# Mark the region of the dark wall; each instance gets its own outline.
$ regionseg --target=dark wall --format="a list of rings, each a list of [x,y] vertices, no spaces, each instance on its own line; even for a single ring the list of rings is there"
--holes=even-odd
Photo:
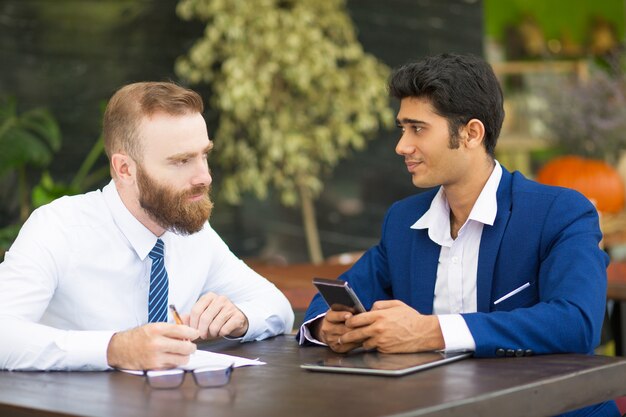
[[[202,32],[202,25],[179,21],[174,12],[176,0],[137,1],[131,0],[1,0],[0,5],[0,94],[13,94],[17,96],[19,106],[24,109],[41,106],[50,108],[61,125],[64,141],[63,151],[53,164],[53,170],[61,175],[73,172],[99,135],[100,127],[100,104],[120,86],[131,81],[174,79],[173,62]]]
[[[180,21],[175,14],[175,0],[0,0],[0,95],[14,94],[22,110],[42,105],[49,108],[60,123],[65,144],[51,167],[54,176],[64,180],[71,177],[100,133],[100,104],[118,87],[131,81],[176,79],[173,69],[174,58],[184,53],[203,32],[202,24]],[[348,0],[348,7],[365,49],[393,67],[429,54],[452,51],[482,54],[482,4],[478,0]],[[325,254],[364,249],[376,242],[385,210],[394,201],[415,192],[401,160],[394,153],[397,132],[380,132],[365,151],[343,162],[326,181],[326,188],[318,203],[318,218]],[[241,207],[231,207],[219,202],[211,223],[240,256],[284,257],[291,261],[304,261],[306,254],[298,209],[287,209],[271,201],[260,202],[248,197]],[[0,196],[4,201],[12,195],[5,181]],[[0,212],[0,227],[12,220],[8,214]],[[214,130],[213,115],[207,114],[210,135]],[[219,170],[215,174],[215,187],[219,192]],[[201,87],[197,89],[207,97],[210,92]],[[35,181],[39,174],[32,173]]]
[[[392,67],[397,66],[426,55],[448,52],[471,53],[482,55],[483,23],[482,1],[475,0],[348,0],[349,12],[359,31],[359,39],[367,50]]]

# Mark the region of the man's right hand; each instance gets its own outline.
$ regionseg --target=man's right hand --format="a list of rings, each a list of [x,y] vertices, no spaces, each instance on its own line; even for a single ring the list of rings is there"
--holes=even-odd
[[[109,366],[117,368],[135,370],[160,369],[168,369],[186,364],[189,360],[189,356],[196,351],[196,345],[190,341],[196,339],[200,336],[197,330],[184,325],[177,325],[165,323],[152,323],[121,332],[115,333],[110,340],[107,351],[107,358]]]
[[[328,310],[325,316],[312,323],[311,333],[318,340],[326,344],[334,351],[340,353],[344,353],[361,346],[361,343],[343,343],[340,338],[347,332],[353,330],[345,327],[345,321],[353,316],[352,312]]]

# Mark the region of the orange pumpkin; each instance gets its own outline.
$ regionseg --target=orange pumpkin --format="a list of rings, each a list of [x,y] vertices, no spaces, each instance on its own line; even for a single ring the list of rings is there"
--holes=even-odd
[[[587,159],[575,156],[564,156],[552,160],[542,167],[535,179],[541,183],[571,188],[580,192],[595,204],[598,211],[610,213],[618,213],[624,208],[625,192],[624,184],[621,177],[615,168],[600,160]]]

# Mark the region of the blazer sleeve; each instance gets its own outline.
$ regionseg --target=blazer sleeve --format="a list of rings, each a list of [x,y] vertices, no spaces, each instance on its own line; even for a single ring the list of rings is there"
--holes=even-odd
[[[538,257],[537,276],[533,278],[539,300],[532,305],[512,306],[510,311],[495,311],[464,314],[464,318],[476,342],[475,356],[495,356],[509,350],[540,354],[557,353],[591,353],[598,344],[605,311],[606,297],[608,256],[598,247],[602,236],[599,228],[597,212],[591,203],[579,193],[569,190],[565,190],[557,194],[547,211],[540,231],[539,244],[525,247],[522,241],[515,253],[499,253],[498,259],[509,256],[525,256],[531,262]],[[516,271],[498,271],[493,279],[507,279],[505,275]],[[515,230],[516,225],[507,228]],[[492,297],[490,305],[495,305]]]
[[[380,300],[390,299],[391,290],[390,277],[387,258],[387,249],[386,240],[390,214],[392,210],[391,208],[385,218],[383,223],[381,240],[377,245],[369,249],[349,270],[342,274],[339,278],[343,280],[348,281],[363,304],[367,311],[370,309],[375,301]],[[326,312],[329,307],[319,293],[315,295],[305,313],[304,323]]]

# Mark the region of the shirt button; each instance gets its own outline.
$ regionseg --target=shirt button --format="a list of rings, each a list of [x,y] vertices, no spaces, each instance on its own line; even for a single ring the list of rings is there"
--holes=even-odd
[[[456,256],[453,256],[452,258],[452,262],[453,264],[457,264],[459,260],[460,259]]]

